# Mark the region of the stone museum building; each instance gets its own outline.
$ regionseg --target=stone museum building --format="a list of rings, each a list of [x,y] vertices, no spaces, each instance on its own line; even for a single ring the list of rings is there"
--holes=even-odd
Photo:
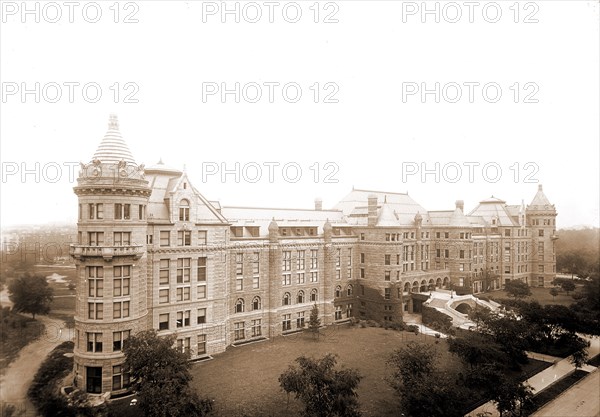
[[[307,327],[312,306],[317,304],[323,325],[345,322],[351,318],[391,321],[402,320],[402,314],[417,312],[431,290],[443,288],[476,293],[502,288],[508,280],[521,280],[532,286],[549,286],[555,277],[556,210],[539,186],[531,204],[510,205],[498,197],[485,198],[469,213],[464,212],[463,201],[457,201],[453,210],[429,212],[407,194],[354,189],[331,209],[324,209],[317,199],[313,209],[229,207],[207,199],[184,172],[161,163],[147,167],[137,164],[120,134],[117,118],[111,114],[108,131],[90,161],[82,165],[75,191],[79,201],[78,240],[69,250],[76,263],[78,278],[75,323],[75,379],[77,387],[90,393],[125,393],[130,380],[124,369],[123,343],[126,339],[140,330],[155,329],[159,335],[176,334],[176,346],[198,360],[223,351],[226,347],[293,333]]]

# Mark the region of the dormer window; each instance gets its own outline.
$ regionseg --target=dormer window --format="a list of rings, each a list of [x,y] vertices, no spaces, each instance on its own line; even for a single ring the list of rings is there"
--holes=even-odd
[[[183,199],[180,203],[179,210],[179,221],[189,221],[189,211],[190,207],[189,206],[189,202],[187,199]]]

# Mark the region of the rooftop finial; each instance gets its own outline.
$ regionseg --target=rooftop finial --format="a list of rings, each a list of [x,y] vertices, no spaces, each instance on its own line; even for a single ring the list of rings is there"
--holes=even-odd
[[[538,191],[543,191],[542,188],[542,184],[539,184],[538,187]]]
[[[119,130],[119,124],[117,115],[113,113],[111,113],[109,117],[109,121],[108,128],[112,130]]]

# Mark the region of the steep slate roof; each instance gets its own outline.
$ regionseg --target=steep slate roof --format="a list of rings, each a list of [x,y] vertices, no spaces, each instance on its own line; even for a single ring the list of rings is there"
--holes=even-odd
[[[288,209],[274,208],[234,207],[222,207],[221,214],[234,226],[256,226],[260,227],[260,237],[268,236],[268,228],[273,219],[279,227],[317,227],[319,234],[323,232],[323,227],[327,221],[333,226],[348,226],[341,211],[337,210]]]
[[[404,226],[413,225],[415,216],[419,211],[424,218],[427,211],[407,194],[401,193],[354,189],[333,208],[341,211],[348,217],[348,222],[357,225],[367,225],[368,203],[368,196],[373,195],[377,197],[378,207],[378,219],[381,219],[383,225]],[[381,207],[386,206],[385,213],[383,218],[381,218]],[[394,224],[393,216],[398,220]],[[422,222],[426,223],[425,217]]]
[[[93,159],[97,159],[104,163],[117,163],[123,160],[129,163],[135,164],[135,161],[130,151],[119,130],[119,125],[117,117],[114,113],[109,116],[108,130],[102,140],[93,156]]]
[[[499,199],[492,196],[491,198],[481,201],[477,207],[469,213],[469,216],[480,216],[489,224],[491,224],[493,218],[497,218],[497,226],[519,226],[518,218],[514,218],[505,202],[505,201]]]

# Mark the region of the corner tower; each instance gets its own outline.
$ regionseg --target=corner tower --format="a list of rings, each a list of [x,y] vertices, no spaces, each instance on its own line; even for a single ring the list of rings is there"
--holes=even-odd
[[[526,209],[526,221],[532,233],[531,241],[532,249],[532,285],[543,286],[550,287],[556,276],[556,265],[555,242],[558,237],[556,233],[556,219],[557,213],[554,205],[550,203],[544,193],[541,185],[539,185],[537,193],[531,203]]]
[[[150,190],[148,182],[144,179],[144,165],[137,165],[120,133],[117,117],[111,114],[107,132],[89,163],[82,164],[74,191],[78,198],[79,205],[78,226],[78,243],[71,245],[70,252],[75,261],[77,273],[77,287],[75,321],[74,382],[77,388],[85,392],[98,394],[110,392],[115,393],[126,391],[129,384],[129,377],[124,371],[123,343],[130,335],[149,328],[147,297],[146,246],[145,242],[147,228],[146,211]]]

